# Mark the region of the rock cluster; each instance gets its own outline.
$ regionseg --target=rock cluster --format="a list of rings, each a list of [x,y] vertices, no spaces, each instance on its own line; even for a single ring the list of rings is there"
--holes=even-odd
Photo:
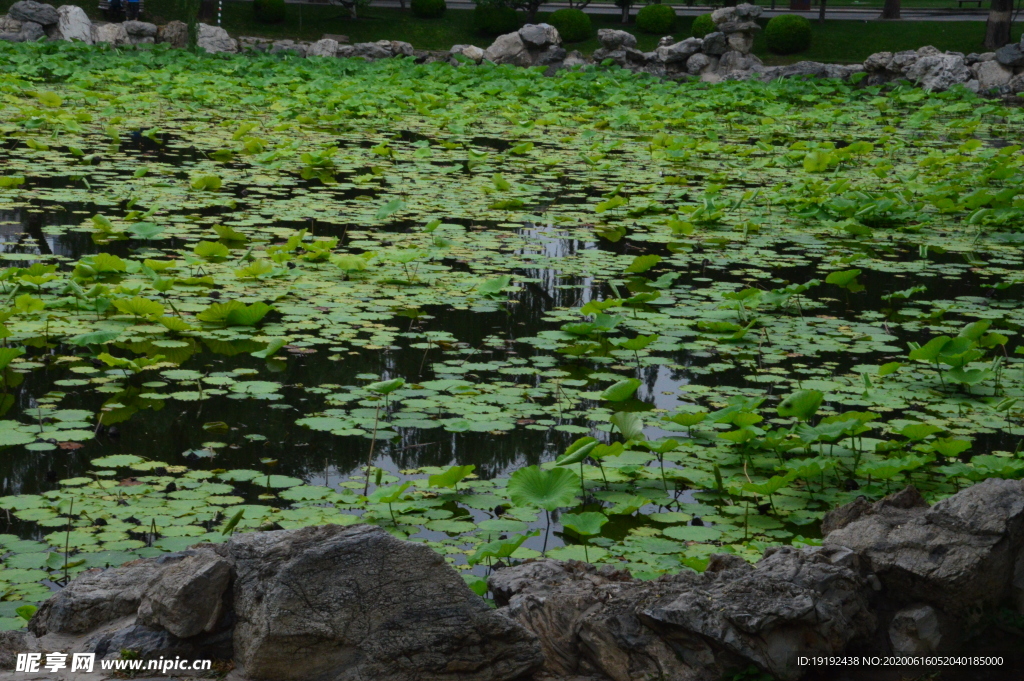
[[[543,658],[536,637],[472,593],[459,574],[429,547],[397,540],[376,526],[327,526],[290,531],[259,532],[236,536],[224,544],[196,546],[186,551],[132,562],[118,568],[86,572],[41,606],[29,624],[29,632],[9,636],[1,642],[0,658],[6,652],[42,651],[93,652],[101,658],[116,657],[126,648],[146,658],[233,659],[236,670],[231,678],[276,681],[365,678],[389,681],[504,681],[518,678],[540,666]]]
[[[810,668],[798,665],[798,655],[887,654],[948,655],[971,649],[1001,607],[1024,614],[1024,481],[989,479],[929,507],[912,486],[872,504],[862,498],[825,516],[822,547],[772,547],[755,566],[732,554],[713,554],[706,569],[641,582],[612,567],[541,559],[495,571],[487,581],[498,608],[492,611],[435,552],[420,544],[398,541],[376,526],[326,526],[238,535],[226,542],[84,573],[40,607],[25,632],[0,633],[0,663],[20,651],[92,652],[111,659],[127,648],[146,658],[232,659],[236,668],[228,680],[287,681],[369,679],[392,681],[502,681],[522,678],[611,680],[664,679],[714,681],[747,671],[751,665],[781,681],[801,680]]]
[[[714,554],[705,572],[667,576],[651,582],[639,582],[609,568],[544,560],[499,570],[488,581],[500,609],[539,637],[544,651],[544,672],[555,677],[586,675],[600,679],[670,678],[691,681],[713,681],[741,671],[753,665],[783,681],[801,679],[809,668],[797,666],[797,654],[840,655],[846,653],[943,654],[957,652],[970,636],[977,636],[999,606],[1009,606],[1024,614],[1024,482],[990,479],[929,507],[913,487],[871,504],[862,499],[832,512],[822,524],[827,534],[821,547],[770,549],[754,567],[735,555]]]
[[[766,82],[780,78],[858,78],[858,82],[877,84],[907,80],[926,90],[943,90],[960,85],[981,93],[1016,100],[1016,95],[1024,91],[1024,40],[985,54],[944,53],[931,46],[896,53],[882,52],[871,55],[863,64],[841,65],[806,61],[784,66],[766,67],[751,51],[762,8],[746,3],[718,9],[711,14],[717,29],[704,37],[675,41],[671,36],[662,39],[656,49],[647,53],[636,49],[636,37],[625,31],[604,28],[597,31],[601,47],[588,59],[577,51],[567,52],[556,29],[548,24],[531,24],[499,37],[487,48],[459,44],[444,52],[415,51],[409,43],[385,40],[349,45],[342,36],[327,36],[315,42],[244,37],[234,39],[221,27],[199,24],[198,45],[209,53],[262,52],[290,52],[300,56],[378,59],[407,56],[426,63],[444,61],[456,66],[487,62],[525,67],[544,66],[547,74],[590,64],[615,64],[622,68],[677,80],[698,79],[709,83],[725,80],[758,80]],[[82,8],[70,5],[57,8],[31,0],[19,0],[0,21],[0,40],[78,40],[88,43],[107,43],[117,46],[156,42],[184,48],[189,40],[186,25],[176,21],[160,27],[144,22],[92,25]]]

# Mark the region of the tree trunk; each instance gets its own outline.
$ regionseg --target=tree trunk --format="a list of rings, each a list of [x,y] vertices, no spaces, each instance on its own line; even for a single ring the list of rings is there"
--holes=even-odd
[[[901,0],[885,0],[881,16],[880,19],[896,20],[901,18]]]
[[[985,48],[989,50],[995,50],[1009,43],[1012,16],[1014,5],[1013,0],[991,0],[991,5],[986,27]]]
[[[820,0],[819,15],[819,23],[823,24],[825,22],[826,4],[826,0]]]
[[[629,5],[622,5],[622,11],[621,24],[629,24]]]

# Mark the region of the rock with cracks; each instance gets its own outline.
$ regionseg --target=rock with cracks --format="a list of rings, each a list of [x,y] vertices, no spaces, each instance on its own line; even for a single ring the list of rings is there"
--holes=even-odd
[[[232,678],[274,681],[374,679],[384,681],[509,681],[530,673],[542,663],[540,644],[532,634],[471,592],[459,574],[437,553],[420,544],[399,541],[378,527],[326,525],[291,531],[257,532],[236,536],[224,544],[196,546],[186,551],[132,562],[115,569],[87,571],[40,607],[25,634],[6,643],[20,652],[57,649],[115,658],[123,648],[134,650],[143,658],[233,659],[236,669]]]

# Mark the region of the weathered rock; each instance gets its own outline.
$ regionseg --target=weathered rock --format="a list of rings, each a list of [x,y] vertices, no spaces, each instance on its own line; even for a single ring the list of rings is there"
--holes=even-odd
[[[762,7],[747,3],[743,3],[732,7],[723,7],[716,10],[711,14],[712,21],[718,26],[731,22],[740,21],[750,21],[761,15],[763,11]]]
[[[485,51],[480,47],[472,45],[468,45],[463,47],[460,53],[463,56],[479,63],[484,57]]]
[[[875,628],[875,619],[868,607],[865,582],[851,569],[832,560],[848,561],[850,551],[819,549],[805,552],[787,548],[768,552],[755,569],[734,557],[716,557],[703,574],[682,574],[649,582],[639,582],[606,567],[600,571],[580,563],[535,562],[495,572],[489,582],[497,604],[506,603],[509,614],[539,636],[545,650],[545,672],[553,676],[569,676],[593,669],[613,679],[659,678],[709,680],[754,663],[783,679],[799,678],[794,656],[802,651],[841,651],[851,640],[868,636]]]
[[[943,54],[944,53],[933,46],[927,45],[921,47],[916,50],[916,52],[919,57],[928,56],[934,56]],[[961,53],[960,56],[964,56]]]
[[[186,23],[179,21],[172,21],[164,26],[158,28],[157,38],[157,42],[170,44],[173,48],[183,48],[187,46],[188,42],[188,27]]]
[[[139,21],[124,21],[123,26],[129,36],[148,37],[156,37],[157,33],[157,26],[151,23]]]
[[[876,502],[868,513],[825,536],[825,547],[847,547],[859,554],[867,569],[877,575],[888,599],[896,605],[918,603],[930,605],[961,621],[967,627],[984,613],[1012,596],[1012,583],[1017,557],[1024,539],[1021,525],[1024,520],[1024,482],[1013,480],[988,479],[930,507],[918,505]]]
[[[8,16],[16,20],[23,22],[33,22],[45,26],[58,23],[59,19],[59,15],[57,10],[53,6],[31,0],[21,0],[11,5],[8,11]]]
[[[607,50],[615,50],[621,48],[633,48],[637,43],[636,36],[628,32],[615,29],[598,29],[598,39],[602,46]]]
[[[665,46],[658,47],[656,53],[659,60],[667,64],[680,63],[684,63],[693,55],[701,51],[703,40],[699,38],[691,38]]]
[[[902,75],[906,75],[908,71],[916,62],[920,56],[917,50],[906,50],[895,53],[886,68],[890,71]]]
[[[271,53],[292,52],[304,57],[306,54],[306,46],[303,44],[290,39],[274,41],[270,46],[269,51]]]
[[[73,5],[64,5],[58,8],[58,20],[51,38],[58,40],[72,41],[77,40],[92,45],[92,23],[83,9]]]
[[[553,44],[535,56],[533,61],[533,65],[542,66],[548,66],[561,64],[567,54],[566,50],[561,46]]]
[[[528,66],[532,64],[532,58],[527,47],[518,32],[500,35],[484,52],[484,58],[497,64],[511,64],[519,66]]]
[[[686,69],[689,74],[696,75],[701,73],[710,68],[717,65],[717,58],[712,58],[702,53],[696,53],[689,58],[686,63]],[[714,64],[711,60],[714,59]]]
[[[761,80],[767,82],[779,78],[825,78],[846,79],[854,73],[864,71],[863,67],[828,64],[810,61],[803,61],[789,65],[764,68],[760,76]],[[822,531],[825,535],[840,524],[840,519],[834,515],[838,509],[822,519]],[[840,509],[846,509],[849,504]]]
[[[920,57],[906,72],[907,77],[914,81],[923,89],[927,91],[945,90],[957,84],[963,84],[972,78],[962,55],[946,55],[941,54],[930,54]]]
[[[1012,43],[998,49],[995,53],[995,60],[1005,66],[1013,67],[1024,66],[1024,48],[1019,44],[1012,44]]]
[[[20,31],[16,33],[0,33],[0,41],[11,42],[23,42],[24,39]]]
[[[197,46],[209,53],[238,53],[238,43],[221,27],[200,23],[198,27]]]
[[[402,41],[390,41],[389,40],[393,56],[413,56],[414,52],[414,48],[410,43]]]
[[[540,50],[544,50],[551,45],[561,45],[561,40],[560,35],[555,27],[545,23],[539,24],[528,24],[519,29],[518,33],[522,41],[528,48]]]
[[[38,40],[46,35],[44,26],[36,22],[30,21],[22,21],[22,26],[19,34],[23,42],[30,42]]]
[[[0,33],[19,33],[21,29],[21,21],[15,19],[9,15],[0,16]]]
[[[517,678],[540,664],[540,649],[531,635],[504,616],[489,609],[439,555],[424,546],[398,541],[379,528],[368,526],[328,526],[240,535],[217,551],[231,556],[235,562],[234,609],[238,621],[234,633],[235,660],[251,678],[304,681],[328,674],[330,670],[344,670],[347,678],[369,678],[386,680],[477,679],[492,681]]]
[[[40,606],[28,625],[28,629],[36,636],[42,636],[48,633],[83,633],[94,629],[105,623],[136,614],[148,584],[177,562],[185,558],[184,553],[166,555],[155,559],[134,561],[121,567],[104,570],[90,570],[82,574]]]
[[[204,632],[213,632],[224,611],[223,595],[227,589],[231,576],[232,566],[230,561],[211,552],[200,552],[195,555],[189,556],[161,573],[160,577],[146,591],[137,610],[138,619],[141,624],[159,627],[180,638],[188,638]]]
[[[864,67],[870,72],[884,71],[887,70],[889,65],[892,61],[894,55],[890,52],[879,52],[871,55],[864,61]]]
[[[724,33],[718,32],[706,34],[703,40],[702,50],[706,55],[713,56],[720,56],[729,50],[728,40]]]
[[[743,54],[749,54],[752,50],[754,39],[754,34],[750,32],[735,32],[727,35],[727,42],[730,50]]]
[[[893,652],[900,655],[921,655],[933,653],[943,649],[943,645],[947,643],[942,634],[941,614],[930,605],[916,604],[902,609],[895,614],[889,626],[888,633]]]
[[[1024,93],[1024,74],[1020,74],[1014,76],[1007,85],[1000,90],[1014,96],[1019,93]],[[1024,611],[1023,607],[1021,611]]]
[[[721,56],[717,70],[721,74],[727,74],[733,71],[749,71],[757,68],[763,66],[763,62],[757,57],[753,55],[734,50],[730,50]]]
[[[995,88],[1008,84],[1014,75],[1012,68],[1007,67],[994,60],[989,61],[980,61],[969,67],[979,82],[979,88],[986,91]]]
[[[585,65],[589,62],[579,50],[574,50],[569,52],[563,60],[562,65],[563,68],[573,68]]]
[[[306,57],[329,57],[333,58],[337,55],[339,44],[336,40],[325,38],[315,42],[306,50]]]
[[[339,46],[338,57],[360,57],[367,60],[386,59],[393,56],[392,48],[389,41],[379,41],[372,43],[357,43],[351,46],[347,45]],[[386,43],[385,45],[379,44],[382,42]]]

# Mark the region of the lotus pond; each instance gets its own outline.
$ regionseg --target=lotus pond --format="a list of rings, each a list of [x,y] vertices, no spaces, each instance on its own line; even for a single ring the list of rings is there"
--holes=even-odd
[[[1024,113],[961,91],[938,94],[825,82],[680,84],[613,70],[585,70],[546,79],[538,70],[274,57],[201,56],[161,48],[120,51],[76,45],[0,43],[0,222],[3,296],[0,400],[1,626],[22,627],[26,608],[78,573],[251,530],[369,522],[440,551],[478,590],[492,562],[546,555],[616,564],[643,578],[703,566],[711,552],[732,551],[754,561],[772,543],[814,544],[824,512],[861,494],[874,499],[912,482],[934,500],[985,478],[1024,476],[1024,360],[1021,339],[1024,286]]]

